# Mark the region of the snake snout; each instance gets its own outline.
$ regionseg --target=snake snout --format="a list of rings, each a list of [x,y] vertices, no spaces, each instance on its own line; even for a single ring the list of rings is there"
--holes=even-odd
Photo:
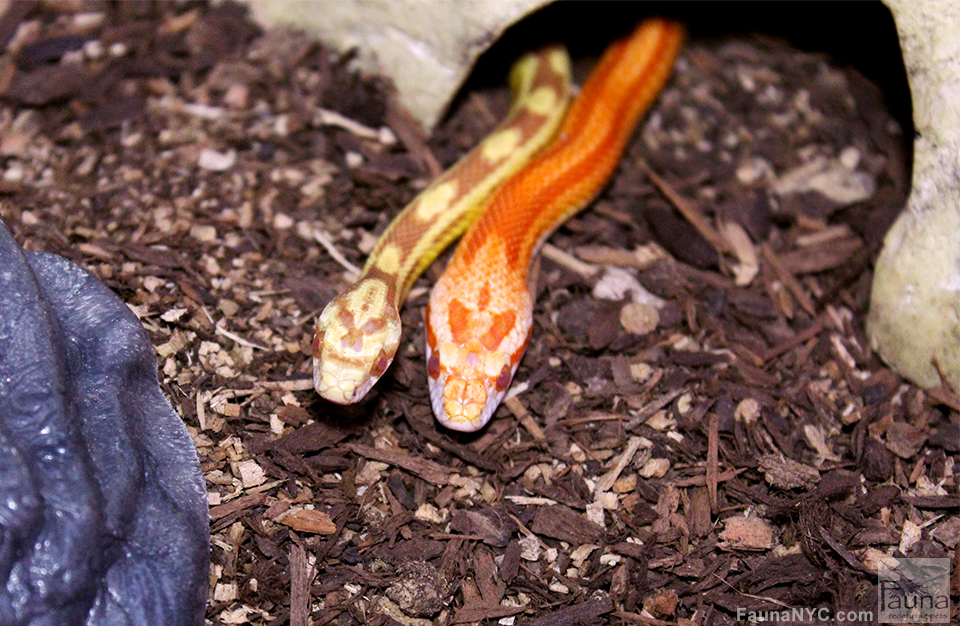
[[[442,424],[450,429],[465,432],[472,432],[480,429],[486,422],[481,418],[487,402],[487,391],[484,385],[474,380],[466,380],[460,377],[448,376],[436,394],[430,393],[435,413]]]
[[[352,291],[339,296],[329,303],[320,316],[312,348],[313,354],[314,386],[319,395],[330,401],[341,404],[353,404],[363,398],[390,366],[398,347],[401,334],[401,322],[396,306],[369,307],[365,300]],[[366,285],[360,293],[377,295],[373,286]]]

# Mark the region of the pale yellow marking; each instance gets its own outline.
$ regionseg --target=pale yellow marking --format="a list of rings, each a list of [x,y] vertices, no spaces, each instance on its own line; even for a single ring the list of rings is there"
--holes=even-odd
[[[514,152],[520,144],[522,137],[520,130],[516,128],[509,128],[489,135],[482,143],[482,155],[488,162],[495,163],[505,158]]]
[[[512,91],[517,94],[526,92],[535,79],[538,62],[535,56],[531,54],[523,56],[513,67],[508,77],[508,81]],[[517,98],[517,104],[523,98]]]
[[[456,197],[459,183],[455,180],[449,180],[445,182],[437,185],[434,188],[425,190],[422,194],[417,204],[416,211],[417,218],[425,222],[432,220],[439,214],[448,209],[451,205],[452,200]]]
[[[449,341],[440,344],[437,349],[441,363],[451,363],[457,361],[459,356],[459,349],[455,344]]]
[[[547,86],[541,86],[532,92],[526,104],[526,109],[538,115],[547,115],[555,110],[557,106],[557,95],[553,89]]]
[[[565,77],[570,73],[570,62],[568,53],[565,48],[560,47],[553,50],[549,55],[549,62],[552,69],[558,74]]]
[[[376,259],[376,267],[382,271],[389,274],[393,274],[399,270],[401,261],[401,253],[400,249],[396,244],[390,243],[383,247]]]
[[[348,308],[355,316],[361,316],[364,306],[367,305],[371,311],[380,311],[386,302],[387,287],[382,281],[374,279],[366,279],[360,283],[351,295]]]
[[[503,349],[497,351],[487,352],[484,357],[483,367],[482,370],[487,377],[494,381],[498,378],[503,368],[508,362]]]
[[[485,197],[489,191],[491,179],[486,179],[471,190],[455,205],[456,209],[437,214],[424,233],[422,237],[418,239],[412,250],[404,256],[401,262],[401,269],[397,276],[403,279],[399,282],[405,282],[412,272],[418,276],[426,264],[425,259],[433,259],[436,255],[431,252],[428,258],[427,253],[437,247],[440,240],[440,235],[451,228],[454,223],[464,220],[465,216],[459,209],[463,206],[472,206],[477,204],[479,198]]]

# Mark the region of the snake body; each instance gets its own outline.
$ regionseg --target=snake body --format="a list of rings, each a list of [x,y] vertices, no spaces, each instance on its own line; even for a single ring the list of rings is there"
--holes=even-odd
[[[532,287],[536,280],[530,265],[545,238],[564,221],[584,207],[608,181],[638,120],[665,85],[684,36],[681,25],[661,19],[649,19],[640,24],[630,35],[610,46],[572,104],[555,139],[515,175],[501,185],[487,201],[483,212],[466,232],[446,270],[432,290],[427,310],[427,368],[432,406],[440,423],[454,430],[474,431],[486,425],[508,388],[531,335],[533,304]]]
[[[321,396],[336,403],[351,404],[363,398],[392,363],[402,333],[399,311],[415,280],[448,244],[463,233],[494,188],[514,173],[555,135],[569,103],[570,80],[570,61],[565,48],[555,45],[522,56],[509,72],[513,103],[502,123],[477,146],[416,197],[391,223],[376,243],[356,283],[329,303],[319,316],[312,347],[314,387]]]

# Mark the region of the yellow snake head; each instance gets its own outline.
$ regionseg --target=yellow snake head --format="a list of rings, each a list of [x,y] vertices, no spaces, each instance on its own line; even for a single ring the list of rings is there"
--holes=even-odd
[[[320,314],[312,346],[314,388],[325,399],[341,404],[351,404],[363,398],[392,363],[401,337],[401,323],[397,308],[386,284],[378,278],[363,279],[352,289],[332,300]]]
[[[427,310],[427,369],[432,407],[439,422],[449,429],[465,432],[477,431],[487,424],[508,390],[530,336],[532,325],[532,302],[524,288],[507,295],[513,285],[502,277],[492,279],[489,272],[470,278],[461,274],[456,281],[441,279],[432,290]],[[455,282],[459,296],[451,296],[451,288]]]

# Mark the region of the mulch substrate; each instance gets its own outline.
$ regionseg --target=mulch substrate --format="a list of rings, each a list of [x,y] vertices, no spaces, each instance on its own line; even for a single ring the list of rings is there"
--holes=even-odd
[[[352,73],[349,61],[296,31],[261,29],[232,4],[75,2],[10,4],[0,22],[4,53],[0,61],[0,212],[25,248],[59,253],[93,272],[135,310],[156,345],[161,386],[192,432],[209,487],[212,557],[209,624],[331,624],[733,624],[742,613],[805,607],[858,613],[849,623],[875,623],[878,560],[890,555],[951,558],[958,571],[960,400],[948,387],[923,392],[887,368],[871,350],[864,330],[872,273],[882,237],[908,195],[911,131],[888,112],[883,91],[856,70],[823,53],[800,51],[781,39],[737,33],[690,39],[670,84],[635,136],[614,179],[594,205],[556,232],[541,268],[534,336],[515,380],[516,393],[484,431],[467,437],[439,429],[429,407],[423,358],[423,309],[437,266],[427,271],[402,314],[406,332],[396,362],[368,401],[347,408],[325,403],[311,389],[310,343],[315,317],[344,285],[387,223],[425,184],[490,130],[508,106],[506,88],[492,84],[466,89],[429,141],[390,99],[386,81]]]

